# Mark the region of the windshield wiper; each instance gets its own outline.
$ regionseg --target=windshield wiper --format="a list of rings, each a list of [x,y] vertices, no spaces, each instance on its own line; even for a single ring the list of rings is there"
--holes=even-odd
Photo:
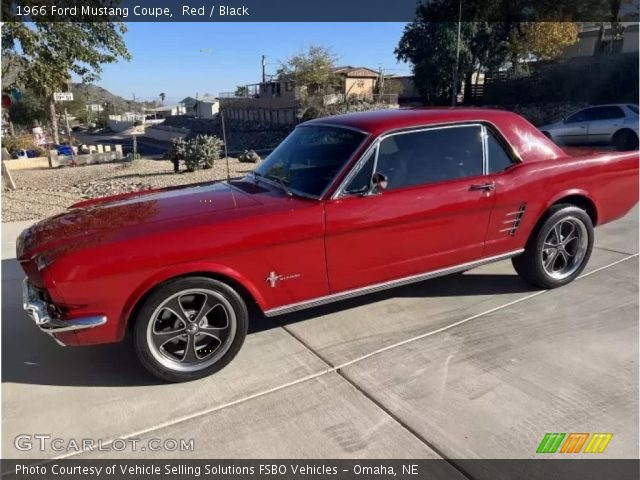
[[[282,188],[288,196],[292,197],[294,194],[291,190],[285,183],[285,182],[284,178],[274,175],[266,175],[265,178],[271,179],[277,181]]]

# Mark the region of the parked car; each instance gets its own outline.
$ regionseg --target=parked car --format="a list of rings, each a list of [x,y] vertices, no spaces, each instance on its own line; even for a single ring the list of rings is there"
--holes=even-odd
[[[58,155],[67,156],[73,156],[75,153],[73,147],[68,145],[55,145]]]
[[[541,288],[557,288],[574,280],[587,265],[594,243],[594,226],[614,221],[628,212],[638,202],[638,153],[605,152],[572,157],[517,114],[494,110],[470,109],[402,109],[342,115],[314,120],[299,125],[254,171],[243,178],[140,192],[84,201],[25,230],[17,240],[17,257],[27,276],[23,285],[24,309],[41,329],[65,345],[88,345],[118,342],[130,331],[141,363],[152,373],[165,381],[185,381],[209,375],[229,363],[242,346],[250,320],[248,305],[253,304],[269,317],[456,272],[508,258],[525,280]]]
[[[638,137],[639,125],[638,106],[631,104],[615,104],[589,107],[573,113],[559,122],[539,127],[544,134],[558,144],[563,145],[613,145],[619,151],[638,149]]]
[[[25,159],[38,157],[38,152],[34,150],[24,149],[20,149],[13,153],[13,158],[16,159]]]

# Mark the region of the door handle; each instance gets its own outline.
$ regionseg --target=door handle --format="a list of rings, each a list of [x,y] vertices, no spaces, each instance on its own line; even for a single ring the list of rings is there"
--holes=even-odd
[[[471,185],[469,190],[472,191],[484,191],[486,192],[495,190],[496,187],[495,182],[486,182],[488,183],[480,184],[473,184]]]

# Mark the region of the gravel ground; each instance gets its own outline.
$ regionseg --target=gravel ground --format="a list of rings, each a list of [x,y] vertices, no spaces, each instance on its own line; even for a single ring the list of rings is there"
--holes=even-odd
[[[226,178],[226,162],[220,159],[213,168],[194,172],[174,174],[172,163],[168,161],[140,160],[131,165],[118,163],[51,169],[17,170],[11,173],[17,188],[11,192],[3,184],[2,205],[2,222],[9,222],[43,218],[63,211],[70,205],[81,200],[141,190],[209,181]],[[229,159],[230,176],[240,176],[252,170],[254,165],[240,162],[236,159]]]

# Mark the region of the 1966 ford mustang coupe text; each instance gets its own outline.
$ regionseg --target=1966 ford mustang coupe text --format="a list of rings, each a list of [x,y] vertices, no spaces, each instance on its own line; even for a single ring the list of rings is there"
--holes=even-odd
[[[268,317],[463,270],[510,257],[517,273],[542,289],[559,287],[577,278],[589,260],[594,240],[594,227],[621,217],[638,202],[638,152],[566,153],[518,115],[496,110],[466,109],[411,109],[350,114],[314,120],[299,125],[255,171],[240,179],[134,193],[82,202],[25,230],[17,240],[17,256],[27,276],[23,286],[24,308],[39,327],[64,345],[87,345],[118,342],[130,331],[140,360],[151,373],[166,381],[184,381],[206,376],[222,368],[239,352],[249,326],[248,304],[255,304]]]

